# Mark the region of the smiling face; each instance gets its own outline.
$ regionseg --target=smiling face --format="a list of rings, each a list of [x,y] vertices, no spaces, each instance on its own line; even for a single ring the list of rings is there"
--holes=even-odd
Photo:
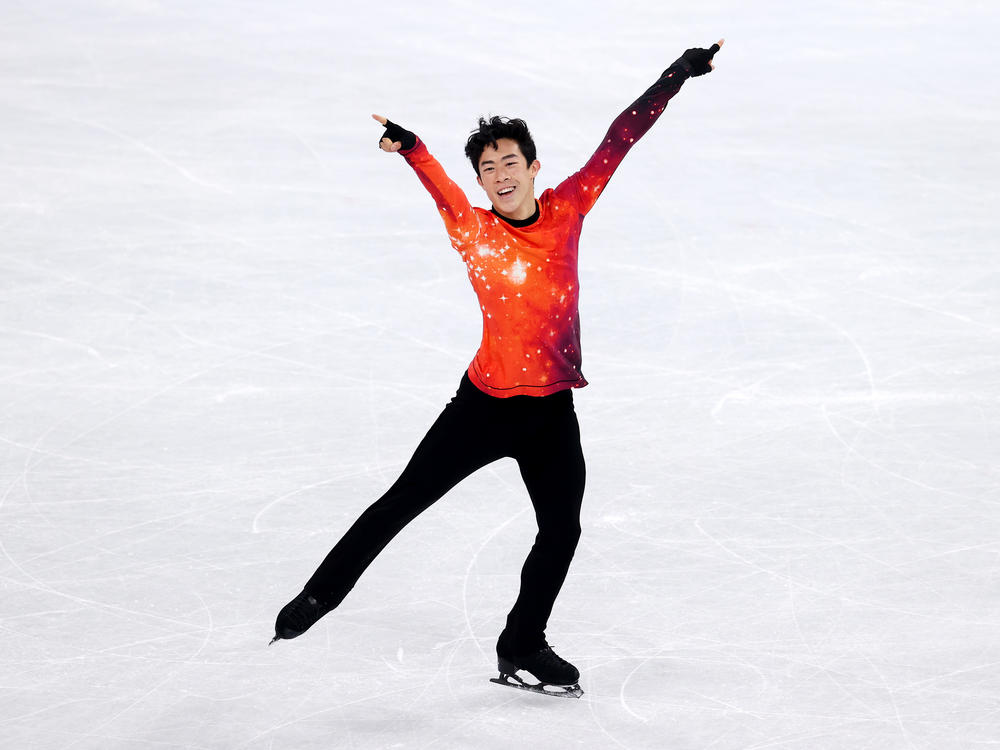
[[[516,220],[531,218],[535,211],[534,178],[540,168],[540,163],[537,159],[529,165],[516,140],[505,138],[499,138],[495,149],[491,144],[486,146],[479,160],[477,181],[487,194],[495,210],[505,217]]]

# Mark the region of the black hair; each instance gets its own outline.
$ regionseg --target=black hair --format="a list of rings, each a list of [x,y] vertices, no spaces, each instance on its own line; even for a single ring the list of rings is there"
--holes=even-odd
[[[494,116],[487,120],[483,116],[479,118],[478,129],[472,132],[467,141],[464,152],[471,162],[474,170],[479,176],[479,161],[486,146],[498,148],[497,139],[508,138],[516,141],[529,166],[536,158],[536,148],[526,123],[522,119]]]

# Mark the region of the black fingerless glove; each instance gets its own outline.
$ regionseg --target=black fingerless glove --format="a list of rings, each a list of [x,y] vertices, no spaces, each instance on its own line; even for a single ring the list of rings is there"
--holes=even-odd
[[[719,44],[713,44],[709,49],[695,48],[686,50],[680,58],[674,62],[673,66],[681,66],[693,77],[704,75],[712,70],[710,64],[715,54],[721,49]]]
[[[413,148],[416,144],[416,135],[387,119],[385,126],[385,131],[379,141],[380,144],[382,138],[387,138],[392,142],[401,142],[401,150],[407,150]]]

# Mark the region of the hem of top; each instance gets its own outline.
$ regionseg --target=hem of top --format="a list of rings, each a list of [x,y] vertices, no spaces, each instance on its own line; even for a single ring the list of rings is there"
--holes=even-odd
[[[508,398],[516,396],[524,396],[541,397],[551,395],[566,390],[581,388],[588,385],[588,381],[582,376],[578,379],[557,381],[553,383],[542,385],[518,385],[507,388],[496,388],[483,382],[475,368],[475,361],[469,367],[467,371],[470,381],[480,392],[495,398]]]

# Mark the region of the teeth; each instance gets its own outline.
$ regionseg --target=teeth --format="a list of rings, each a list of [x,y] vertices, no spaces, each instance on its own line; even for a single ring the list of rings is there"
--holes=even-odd
[[[511,188],[506,188],[499,191],[498,192],[499,195],[505,195],[510,193],[514,191],[515,187],[509,187]]]

